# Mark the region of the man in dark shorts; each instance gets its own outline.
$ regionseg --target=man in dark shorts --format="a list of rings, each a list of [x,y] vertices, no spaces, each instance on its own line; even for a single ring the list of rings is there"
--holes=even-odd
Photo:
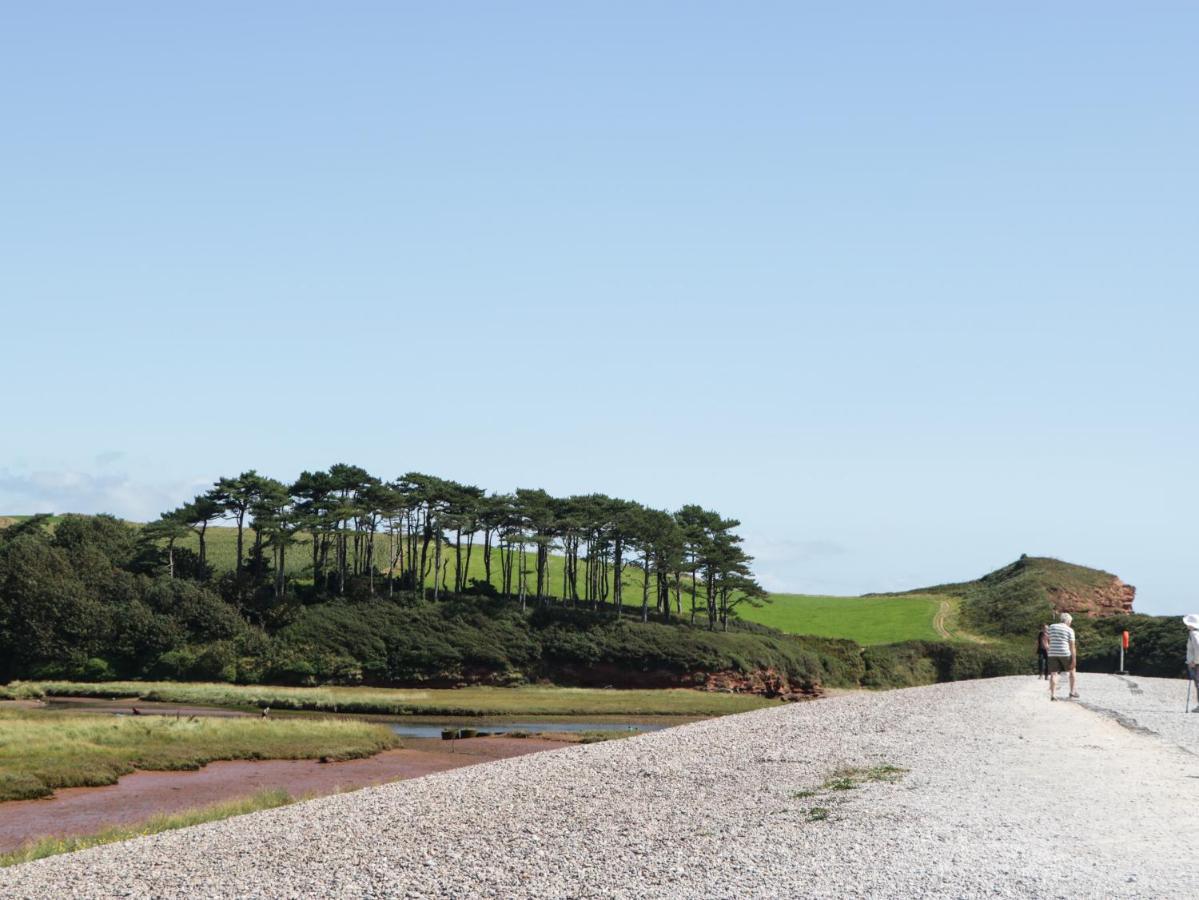
[[[1056,676],[1060,673],[1069,672],[1069,698],[1079,698],[1076,689],[1076,642],[1075,633],[1071,626],[1072,616],[1068,613],[1061,613],[1060,622],[1049,625],[1049,683],[1051,700],[1056,700]]]

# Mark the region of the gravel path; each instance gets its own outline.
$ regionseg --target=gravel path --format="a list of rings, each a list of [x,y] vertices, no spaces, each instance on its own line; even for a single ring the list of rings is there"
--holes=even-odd
[[[27,864],[0,872],[0,896],[18,898],[123,897],[822,897],[1183,897],[1199,895],[1199,870],[1191,856],[1199,843],[1199,757],[1178,745],[1193,746],[1199,715],[1177,713],[1179,732],[1163,739],[1115,720],[1113,714],[1154,716],[1152,697],[1173,697],[1184,683],[1136,679],[1139,695],[1111,676],[1083,675],[1079,688],[1086,703],[1049,703],[1044,683],[1030,677],[967,682],[885,693],[862,693],[698,723],[625,740],[492,763]],[[868,781],[848,791],[820,787],[842,766],[906,768],[897,781]]]
[[[1096,712],[1114,717],[1129,727],[1151,732],[1168,741],[1199,755],[1199,714],[1183,712],[1187,699],[1187,686],[1185,680],[1134,677],[1109,675],[1111,676],[1086,676],[1086,689],[1079,701]],[[1190,691],[1190,710],[1199,703],[1194,687]]]

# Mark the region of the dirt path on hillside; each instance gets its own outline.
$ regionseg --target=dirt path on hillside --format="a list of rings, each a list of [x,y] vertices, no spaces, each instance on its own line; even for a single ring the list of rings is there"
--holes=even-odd
[[[507,738],[498,736],[447,742],[437,740],[405,739],[405,749],[382,752],[370,758],[325,764],[312,760],[216,761],[197,771],[175,772],[139,771],[121,778],[117,785],[61,789],[51,798],[0,803],[0,852],[12,851],[33,838],[52,835],[62,837],[92,834],[109,827],[135,825],[157,815],[197,808],[271,789],[283,789],[296,798],[324,795],[562,747],[570,745],[557,740]]]
[[[946,600],[941,600],[937,611],[934,616],[932,624],[934,629],[939,636],[947,640],[953,639],[946,627],[946,622],[950,609],[950,603]]]
[[[948,628],[948,619],[953,610],[952,602],[948,599],[944,599],[939,602],[938,609],[933,618],[932,625],[938,636],[946,640],[960,640],[981,644],[988,643],[984,638],[967,632],[959,628],[952,632]]]

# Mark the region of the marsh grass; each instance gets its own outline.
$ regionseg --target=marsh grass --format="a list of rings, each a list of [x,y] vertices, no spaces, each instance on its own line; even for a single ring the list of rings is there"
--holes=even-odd
[[[177,704],[245,708],[269,706],[275,709],[305,710],[325,712],[441,716],[542,715],[666,715],[715,716],[779,705],[779,701],[748,694],[723,694],[684,689],[627,690],[531,686],[511,687],[468,687],[448,689],[398,689],[355,687],[282,687],[209,683],[142,682],[87,682],[45,681],[41,682],[14,682],[0,690],[0,697],[79,696],[105,698],[133,698]]]
[[[163,716],[119,717],[38,711],[0,710],[0,800],[27,799],[48,796],[57,788],[112,784],[135,769],[162,770],[193,770],[215,760],[312,759],[342,760],[365,757],[399,745],[398,739],[387,726],[362,721],[300,717],[283,719],[174,717]]]
[[[252,812],[274,808],[295,802],[295,798],[282,789],[269,789],[249,796],[177,813],[155,816],[136,826],[111,827],[89,835],[68,837],[45,837],[34,840],[11,852],[0,854],[0,868],[59,854],[73,852],[97,846],[232,817]]]

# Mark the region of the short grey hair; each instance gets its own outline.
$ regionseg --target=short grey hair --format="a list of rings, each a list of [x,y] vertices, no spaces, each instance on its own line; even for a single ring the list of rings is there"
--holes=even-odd
[[[1061,622],[1068,625],[1072,622],[1072,618],[1071,614],[1067,612],[1062,612],[1059,617]]]

